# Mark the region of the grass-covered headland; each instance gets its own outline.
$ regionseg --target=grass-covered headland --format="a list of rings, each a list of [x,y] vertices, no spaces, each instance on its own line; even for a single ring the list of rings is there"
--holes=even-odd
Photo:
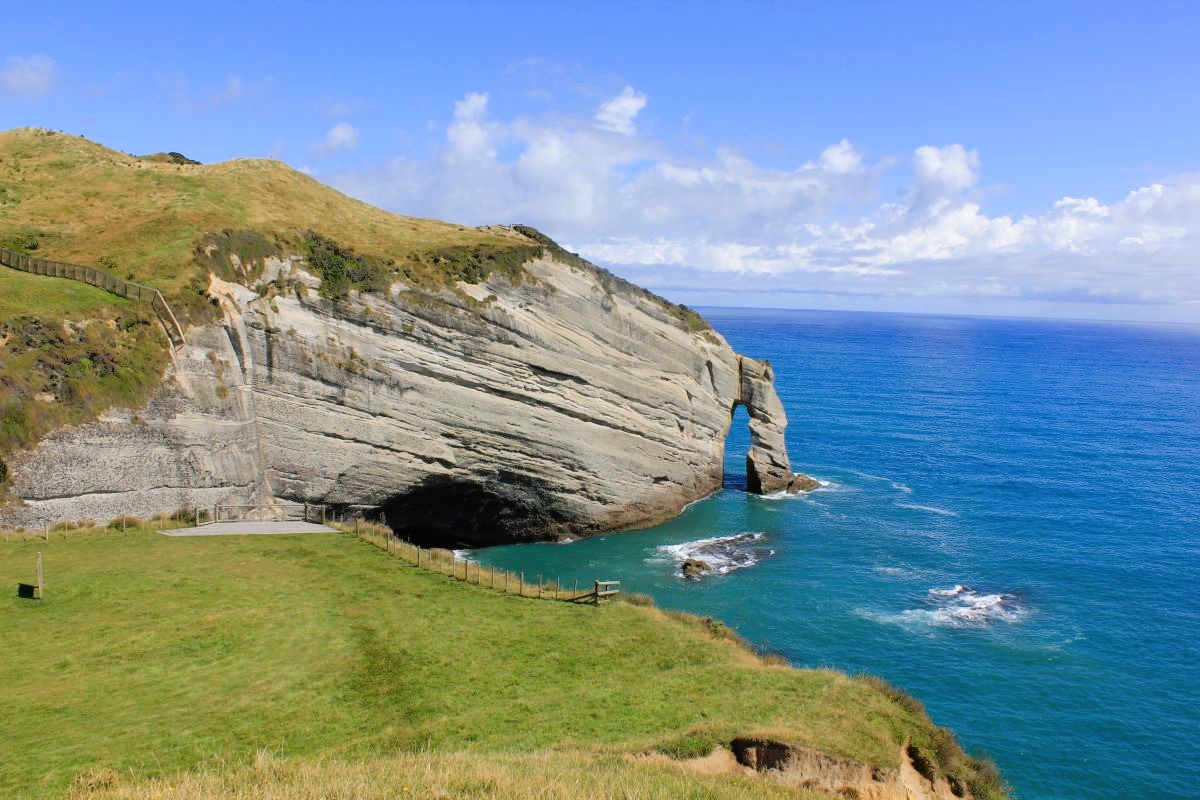
[[[0,716],[7,724],[0,742],[0,797],[333,797],[805,797],[753,775],[691,775],[664,758],[635,757],[652,751],[674,759],[697,756],[738,736],[761,735],[884,766],[896,766],[901,743],[908,739],[936,761],[936,768],[968,780],[979,797],[1001,797],[997,784],[912,702],[878,683],[829,671],[797,670],[758,656],[709,623],[629,603],[587,606],[531,600],[494,593],[415,566],[349,535],[168,538],[148,529],[111,529],[0,542],[0,687]],[[45,600],[18,600],[14,584],[31,580],[38,551],[45,559]]]
[[[322,281],[321,297],[351,303],[355,292],[381,292],[399,284],[412,303],[432,302],[462,282],[474,284],[496,276],[518,284],[529,278],[522,265],[544,254],[580,266],[593,267],[528,226],[477,228],[390,213],[353,199],[277,161],[244,158],[205,166],[174,152],[139,157],[114,151],[81,137],[35,128],[0,131],[0,246],[29,255],[102,269],[112,276],[159,290],[184,328],[216,319],[218,310],[206,293],[210,274],[250,284],[271,256],[300,256]],[[5,497],[5,457],[34,444],[56,426],[90,421],[106,408],[142,406],[158,384],[170,354],[149,308],[70,280],[26,274],[0,267],[0,503]],[[689,330],[704,331],[708,325],[692,309],[652,298]],[[640,291],[603,270],[596,270],[606,290]],[[302,285],[280,286],[271,290],[303,292]]]

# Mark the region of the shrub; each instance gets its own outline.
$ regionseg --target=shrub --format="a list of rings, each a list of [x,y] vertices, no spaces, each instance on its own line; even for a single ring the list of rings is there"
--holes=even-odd
[[[355,253],[351,248],[343,246],[313,231],[307,231],[303,244],[309,263],[322,277],[320,292],[322,296],[334,299],[344,297],[353,289],[364,291],[385,291],[390,283],[389,272],[383,264],[375,259]]]

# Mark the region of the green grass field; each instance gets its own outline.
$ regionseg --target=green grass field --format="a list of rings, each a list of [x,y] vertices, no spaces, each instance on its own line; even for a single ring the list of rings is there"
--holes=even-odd
[[[71,535],[51,541],[0,542],[0,715],[8,730],[0,740],[0,797],[50,797],[62,793],[77,776],[113,770],[136,789],[115,796],[153,796],[138,782],[163,775],[172,786],[182,770],[199,770],[191,784],[210,787],[250,774],[259,751],[272,753],[279,771],[309,774],[314,785],[333,779],[313,765],[328,760],[366,776],[424,769],[412,756],[490,761],[497,770],[525,774],[519,760],[569,752],[575,760],[654,749],[687,755],[740,735],[760,733],[886,766],[894,766],[905,738],[937,756],[941,767],[970,778],[976,769],[915,706],[872,683],[828,671],[806,671],[770,665],[735,643],[714,637],[701,625],[621,602],[595,607],[501,596],[410,565],[347,535],[171,538],[140,530]],[[46,597],[41,602],[16,598],[15,583],[31,580],[37,551],[45,557]],[[369,796],[316,791],[313,797]]]
[[[133,302],[80,282],[16,271],[8,268],[0,268],[0,321],[32,313],[56,315],[92,313],[111,310],[125,310],[132,306]]]

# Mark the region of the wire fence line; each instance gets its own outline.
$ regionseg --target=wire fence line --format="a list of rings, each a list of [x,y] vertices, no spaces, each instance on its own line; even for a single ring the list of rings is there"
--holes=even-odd
[[[166,300],[158,290],[118,278],[100,269],[32,256],[0,247],[0,264],[16,270],[44,276],[65,278],[86,283],[118,296],[149,303],[163,327],[173,347],[181,347],[185,342],[182,328]]]
[[[341,525],[344,531],[417,567],[429,570],[500,593],[535,599],[551,600],[583,604],[599,604],[620,594],[620,582],[595,580],[582,586],[576,579],[568,587],[558,578],[551,579],[541,575],[527,579],[525,573],[500,569],[459,557],[454,551],[440,548],[424,548],[398,538],[391,530],[383,526],[357,521],[353,524]]]

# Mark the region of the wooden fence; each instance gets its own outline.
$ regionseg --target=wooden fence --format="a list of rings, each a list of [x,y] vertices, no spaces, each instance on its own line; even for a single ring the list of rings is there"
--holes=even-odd
[[[597,604],[610,599],[620,592],[620,581],[593,581],[590,586],[585,582],[582,588],[576,580],[568,588],[557,578],[551,580],[540,575],[532,580],[527,580],[524,572],[511,572],[460,558],[453,552],[445,549],[423,548],[398,538],[388,530],[376,525],[363,526],[356,523],[353,528],[346,527],[361,539],[418,567],[438,572],[462,581],[495,591],[535,599],[553,600],[576,603]]]
[[[0,248],[0,264],[17,270],[45,276],[65,278],[83,282],[122,297],[149,303],[160,321],[169,340],[175,348],[184,345],[183,331],[169,305],[158,290],[120,279],[94,267],[88,267],[31,256],[4,248]]]

